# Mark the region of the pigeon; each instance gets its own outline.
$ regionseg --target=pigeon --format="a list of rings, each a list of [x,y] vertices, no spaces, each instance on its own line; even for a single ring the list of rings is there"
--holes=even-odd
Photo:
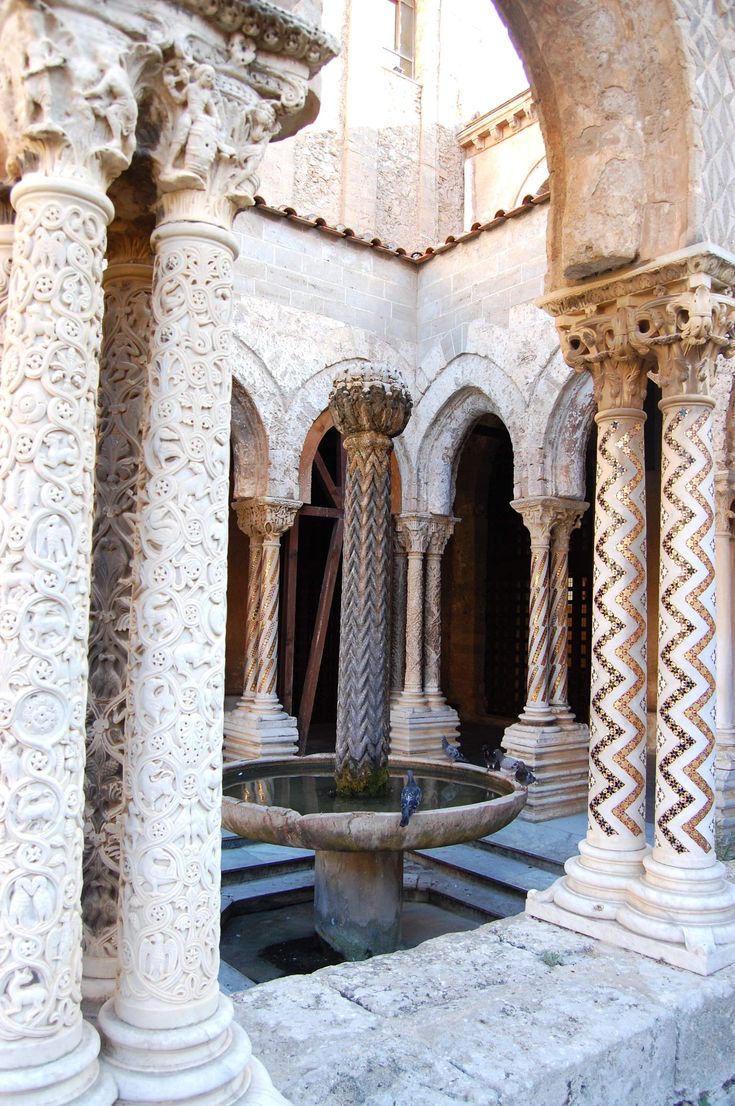
[[[410,818],[413,813],[419,809],[422,799],[422,793],[421,789],[415,781],[412,769],[408,769],[408,777],[407,782],[401,792],[401,815],[400,826],[403,827],[407,826]]]
[[[487,744],[482,747],[483,756],[488,770],[511,773],[520,785],[527,786],[537,781],[536,777],[523,761],[506,755],[501,748],[493,750]]]
[[[448,759],[454,763],[469,763],[467,759],[457,746],[450,743],[444,734],[442,737],[442,745],[444,752]]]

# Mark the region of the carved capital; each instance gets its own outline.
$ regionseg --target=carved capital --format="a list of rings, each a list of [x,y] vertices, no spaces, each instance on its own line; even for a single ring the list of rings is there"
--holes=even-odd
[[[402,546],[402,551],[409,555],[423,555],[427,550],[431,536],[431,517],[423,515],[404,515],[396,517],[396,530],[398,538]]]
[[[568,364],[576,371],[590,371],[593,380],[595,398],[599,412],[614,409],[642,409],[647,383],[646,368],[643,357],[630,338],[635,326],[634,311],[628,307],[619,307],[608,314],[581,319],[562,319],[557,322],[563,354]]]
[[[735,299],[728,295],[712,291],[705,283],[693,288],[657,298],[635,309],[635,324],[630,339],[642,355],[655,358],[657,371],[650,373],[651,379],[660,387],[664,398],[686,395],[709,395],[718,356],[731,357],[735,354]]]
[[[429,555],[441,556],[444,552],[446,546],[454,531],[454,527],[459,520],[451,516],[432,515],[429,524],[429,539],[427,551]]]
[[[411,395],[399,374],[393,370],[380,370],[368,366],[345,370],[335,378],[329,398],[329,407],[336,428],[344,436],[346,448],[350,436],[366,432],[390,438],[397,436],[403,431],[408,421],[412,407]]]
[[[293,526],[297,514],[302,504],[298,501],[270,498],[253,499],[235,500],[233,506],[236,510],[239,528],[250,537],[257,537],[265,540],[278,538]]]
[[[524,524],[531,535],[531,548],[548,549],[550,545],[552,530],[563,517],[564,509],[560,508],[558,500],[551,498],[530,498],[522,500],[511,501],[511,506],[522,516]]]
[[[67,19],[44,3],[16,3],[4,18],[0,32],[0,103],[6,124],[7,155],[6,174],[12,181],[32,171],[49,176],[72,177],[105,190],[113,179],[129,165],[136,145],[137,106],[134,88],[144,67],[161,56],[156,46],[132,42],[122,34],[112,33],[105,23],[104,34],[98,21],[86,15]]]
[[[556,517],[552,530],[555,546],[568,551],[571,533],[580,527],[583,514],[589,507],[588,503],[581,501],[556,500]]]

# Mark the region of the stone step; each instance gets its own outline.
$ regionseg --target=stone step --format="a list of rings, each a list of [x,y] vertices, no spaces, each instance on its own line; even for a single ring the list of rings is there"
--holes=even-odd
[[[251,875],[243,879],[234,879],[223,883],[221,897],[222,921],[226,921],[231,914],[240,914],[266,909],[272,909],[295,902],[306,901],[313,896],[314,878],[313,869],[280,871],[276,874],[270,874],[273,868],[269,867],[266,874]]]
[[[469,879],[487,881],[496,886],[514,891],[525,895],[530,889],[542,890],[549,886],[557,877],[557,873],[536,867],[523,860],[500,854],[497,850],[477,848],[472,844],[464,844],[433,849],[419,850],[416,855],[453,869]]]

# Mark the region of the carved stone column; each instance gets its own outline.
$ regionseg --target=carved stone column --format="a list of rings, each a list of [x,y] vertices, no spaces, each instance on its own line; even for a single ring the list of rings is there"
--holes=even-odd
[[[402,432],[411,413],[411,397],[397,373],[358,368],[346,371],[336,378],[328,401],[336,429],[343,435],[347,459],[337,728],[336,775],[338,791],[358,794],[380,790],[387,780],[389,743],[389,611],[391,520],[390,509],[390,467],[391,439]],[[411,587],[411,569],[409,564],[409,595]]]
[[[406,658],[404,686],[391,706],[391,750],[395,755],[445,760],[441,738],[455,742],[458,736],[459,720],[455,711],[447,705],[440,687],[441,639],[441,557],[456,520],[439,516],[405,516],[398,521],[408,553],[408,583],[406,603]]]
[[[252,203],[260,158],[282,115],[303,105],[308,79],[329,56],[322,37],[277,8],[248,8],[248,37],[232,30],[232,12],[213,6],[196,22],[196,33],[172,48],[162,69],[149,80],[147,136],[157,143],[150,151],[158,190],[158,224],[154,234],[153,318],[135,558],[124,779],[127,810],[121,842],[120,973],[115,994],[99,1011],[105,1058],[123,1101],[221,1106],[283,1102],[252,1055],[247,1033],[233,1021],[232,1002],[219,992],[220,849],[225,608],[227,561],[233,271],[236,244],[230,228],[236,210]],[[266,69],[269,100],[261,100],[254,89],[263,87]]]
[[[561,631],[556,622],[558,598],[554,586],[553,566],[559,571],[561,559],[553,560],[552,547],[557,547],[556,530],[570,511],[579,510],[579,502],[550,497],[514,501],[513,506],[522,516],[531,536],[531,558],[527,687],[527,701],[518,721],[506,729],[502,746],[510,755],[523,760],[532,770],[538,781],[530,787],[528,802],[521,815],[527,820],[539,821],[575,812],[586,807],[587,763],[586,727],[582,733],[574,726],[560,725],[551,697]],[[564,592],[564,632],[566,632],[566,592]]]
[[[539,821],[577,812],[586,808],[588,779],[588,728],[575,722],[567,702],[567,587],[569,538],[585,506],[577,501],[554,496],[517,501],[513,505],[522,515],[531,535],[531,585],[529,601],[529,626],[527,702],[518,722],[506,729],[502,745],[510,755],[523,760],[532,770],[538,781],[530,787],[528,802],[521,815],[527,820]]]
[[[5,337],[5,324],[8,302],[8,296],[12,258],[14,230],[13,221],[13,209],[7,197],[0,200],[0,359],[1,361]]]
[[[94,19],[74,16],[74,34],[61,15],[41,4],[6,7],[0,28],[0,94],[7,179],[17,180],[10,197],[16,212],[0,391],[0,661],[6,674],[0,690],[0,809],[3,813],[0,849],[0,1103],[108,1106],[117,1096],[111,1077],[98,1066],[98,1034],[81,1016],[82,932],[81,906],[87,657],[97,388],[103,304],[102,285],[107,225],[113,213],[106,188],[131,159],[136,112],[120,35],[110,29],[106,64],[95,65],[90,40],[102,30]]]
[[[624,310],[562,329],[564,352],[572,367],[592,372],[598,409],[597,482],[595,510],[588,825],[586,838],[579,846],[580,853],[566,862],[566,875],[543,894],[528,898],[528,908],[533,915],[585,932],[586,919],[615,919],[631,879],[640,874],[646,850],[644,827],[646,718],[646,583],[643,436],[646,378],[644,362],[627,341],[629,318]]]
[[[655,356],[658,372],[652,376],[661,389],[662,439],[659,651],[655,841],[651,855],[644,858],[644,874],[631,889],[618,921],[651,953],[663,947],[666,960],[705,974],[735,961],[735,888],[715,854],[715,636],[714,495],[711,381],[718,355],[735,356],[735,298],[712,291],[706,276],[696,276],[689,289],[659,298],[641,308],[635,317],[639,348]]]
[[[393,705],[402,692],[405,668],[406,632],[407,563],[407,558],[402,534],[399,529],[399,516],[393,516],[393,545],[391,609],[391,703]]]
[[[724,846],[729,846],[735,834],[735,686],[735,668],[733,650],[735,632],[733,582],[734,565],[733,561],[732,510],[733,490],[728,472],[715,475],[715,562],[717,639],[716,662],[717,666],[715,787],[717,828]]]
[[[236,502],[238,523],[251,540],[248,589],[248,629],[246,637],[246,659],[244,692],[235,709],[225,715],[225,751],[233,759],[280,759],[298,754],[298,732],[296,720],[284,711],[276,692],[278,661],[280,543],[282,534],[292,526],[301,504],[293,500],[265,499]]]
[[[110,258],[105,275],[105,308],[98,408],[98,448],[96,470],[87,717],[86,798],[83,909],[84,965],[82,988],[86,1015],[95,1017],[100,1004],[112,995],[118,970],[117,905],[119,874],[119,834],[123,814],[122,781],[130,608],[132,597],[132,557],[140,449],[140,429],[143,410],[143,391],[147,373],[152,267],[149,237],[127,223],[116,230],[114,223],[110,237]]]
[[[563,727],[576,725],[568,700],[568,578],[569,546],[572,531],[579,528],[582,515],[589,505],[585,503],[570,504],[567,508],[557,500],[557,518],[552,531],[550,578],[550,670],[549,683],[550,705],[558,724]]]

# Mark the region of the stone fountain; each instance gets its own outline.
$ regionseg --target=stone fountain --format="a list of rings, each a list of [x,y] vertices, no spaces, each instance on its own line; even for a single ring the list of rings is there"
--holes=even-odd
[[[390,456],[393,438],[404,430],[411,411],[411,397],[397,373],[356,368],[336,377],[329,402],[336,429],[343,435],[347,464],[336,756],[315,756],[232,768],[226,773],[222,824],[245,838],[315,849],[315,928],[322,938],[349,960],[395,950],[399,946],[404,851],[470,841],[497,831],[513,819],[526,803],[527,790],[501,776],[470,765],[439,765],[435,762],[389,758]],[[412,767],[424,794],[423,805],[404,829],[400,828],[400,792],[406,768]]]

